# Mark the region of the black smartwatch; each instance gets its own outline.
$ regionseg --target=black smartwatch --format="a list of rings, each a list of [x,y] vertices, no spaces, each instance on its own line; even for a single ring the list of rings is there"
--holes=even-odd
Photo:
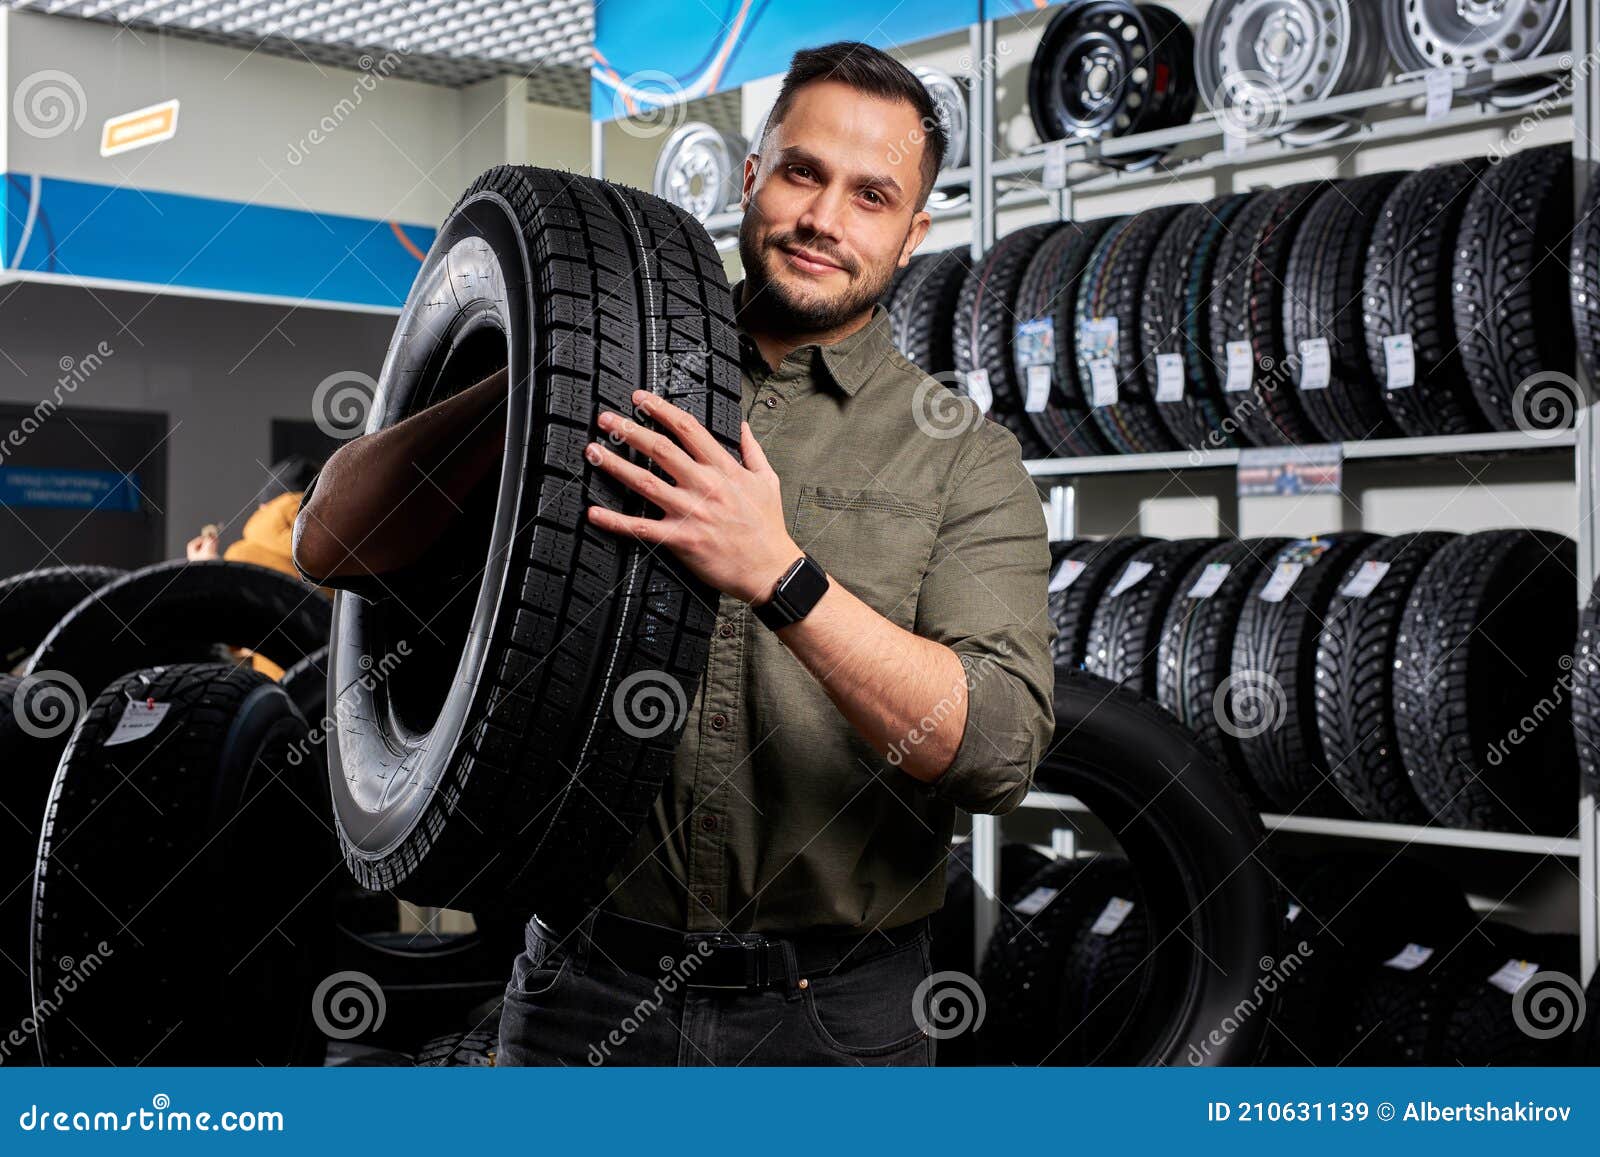
[[[775,630],[800,620],[810,612],[831,584],[823,570],[808,554],[803,554],[780,578],[771,597],[760,604],[752,604],[752,609],[757,618],[769,628]]]

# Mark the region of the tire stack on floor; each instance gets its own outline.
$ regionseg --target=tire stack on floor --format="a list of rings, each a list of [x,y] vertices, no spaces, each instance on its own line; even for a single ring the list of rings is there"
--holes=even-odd
[[[1593,779],[1597,736],[1575,745],[1573,726],[1594,728],[1598,661],[1593,658],[1595,611],[1586,615],[1583,635],[1565,596],[1576,559],[1572,540],[1543,530],[1495,530],[1463,535],[1429,532],[1392,536],[1345,532],[1299,540],[1157,540],[1135,537],[1058,543],[1049,588],[1058,668],[1083,668],[1151,696],[1191,730],[1204,750],[1234,770],[1263,810],[1565,836],[1572,825],[1580,750]]]
[[[1032,224],[1005,235],[970,269],[964,249],[915,258],[886,299],[901,352],[932,375],[973,397],[986,414],[1015,433],[1027,458],[1185,451],[1520,430],[1538,437],[1569,426],[1588,398],[1568,372],[1576,353],[1594,365],[1600,308],[1600,226],[1593,197],[1575,220],[1569,148],[1537,147],[1499,158],[1331,181],[1315,181],[1105,220]]]

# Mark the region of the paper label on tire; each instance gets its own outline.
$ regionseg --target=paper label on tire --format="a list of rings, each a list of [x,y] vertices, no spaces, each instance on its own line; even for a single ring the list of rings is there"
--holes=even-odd
[[[1383,340],[1386,372],[1386,384],[1388,389],[1401,389],[1415,386],[1415,359],[1412,335],[1408,332],[1386,336]]]
[[[1187,597],[1193,599],[1209,598],[1217,592],[1231,571],[1231,564],[1216,562],[1208,563],[1201,575],[1189,590]]]
[[[1059,889],[1046,887],[1037,887],[1014,906],[1014,912],[1029,916],[1037,914],[1058,894]]]
[[[1048,593],[1058,593],[1067,589],[1073,584],[1085,568],[1086,562],[1072,559],[1064,559],[1057,567],[1050,580],[1047,587]]]
[[[1118,385],[1116,371],[1112,362],[1106,358],[1095,358],[1090,363],[1090,369],[1092,388],[1092,405],[1097,408],[1115,405],[1118,401]]]
[[[982,368],[971,370],[966,376],[965,385],[967,394],[977,405],[981,413],[987,414],[992,406],[993,398],[987,370]]]
[[[1384,962],[1385,966],[1404,971],[1412,971],[1424,964],[1435,953],[1433,948],[1412,943],[1408,943],[1398,954]]]
[[[1134,902],[1120,897],[1112,897],[1090,929],[1090,933],[1103,936],[1113,934],[1124,922],[1135,906]]]
[[[1301,341],[1298,345],[1301,360],[1300,381],[1299,385],[1302,390],[1327,389],[1331,381],[1331,354],[1327,339],[1319,337]]]
[[[1302,909],[1301,905],[1294,903],[1290,903],[1287,908],[1286,917],[1287,922],[1294,922],[1301,913]]]
[[[1488,978],[1489,983],[1511,995],[1515,995],[1539,969],[1539,965],[1534,962],[1513,959],[1507,961],[1504,965]]]
[[[1050,365],[1028,365],[1026,369],[1026,390],[1024,402],[1024,411],[1032,413],[1041,412],[1046,409],[1049,397],[1052,371]]]
[[[1156,402],[1161,403],[1180,402],[1184,395],[1185,379],[1182,355],[1175,353],[1163,353],[1156,356],[1157,376]]]
[[[1253,376],[1255,361],[1252,343],[1248,341],[1235,341],[1226,343],[1226,358],[1227,366],[1224,387],[1225,392],[1242,392],[1250,389],[1253,383]]]
[[[1108,593],[1107,597],[1116,597],[1135,586],[1151,573],[1154,565],[1146,561],[1136,560],[1128,563],[1116,582]]]
[[[1390,569],[1390,563],[1376,560],[1368,560],[1362,564],[1358,571],[1339,591],[1340,596],[1351,598],[1365,598],[1370,595]]]
[[[107,747],[133,742],[151,734],[170,710],[171,703],[161,702],[151,704],[144,700],[135,701],[131,700],[126,704],[119,720],[102,746]]]
[[[1264,586],[1259,596],[1261,600],[1274,603],[1283,601],[1304,569],[1304,564],[1299,562],[1282,562],[1277,565],[1272,576]]]

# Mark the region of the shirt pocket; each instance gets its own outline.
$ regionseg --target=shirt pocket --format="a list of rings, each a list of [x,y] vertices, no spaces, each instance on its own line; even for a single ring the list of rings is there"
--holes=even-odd
[[[875,486],[857,488],[803,484],[797,495],[794,535],[796,543],[843,586],[889,620],[908,630],[914,624],[921,581],[933,551],[941,518],[940,502]]]

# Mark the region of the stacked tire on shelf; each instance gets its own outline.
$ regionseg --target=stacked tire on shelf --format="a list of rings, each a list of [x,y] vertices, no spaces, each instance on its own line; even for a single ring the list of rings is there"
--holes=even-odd
[[[1300,540],[1157,540],[1139,537],[1077,540],[1055,545],[1049,597],[1058,669],[1084,668],[1153,698],[1189,729],[1203,750],[1235,771],[1259,806],[1277,812],[1559,835],[1570,832],[1580,757],[1593,785],[1600,762],[1600,669],[1594,608],[1587,613],[1582,634],[1566,593],[1575,567],[1575,544],[1565,536],[1538,530],[1496,530],[1464,535],[1430,532],[1391,536],[1346,532]]]
[[[1593,196],[1574,219],[1570,149],[1539,147],[1488,160],[1446,163],[1411,173],[1311,181],[1107,220],[1030,225],[1005,236],[953,286],[963,254],[938,255],[950,280],[899,303],[912,278],[902,278],[888,301],[901,348],[915,363],[974,395],[1033,458],[1357,441],[1392,437],[1522,430],[1538,437],[1569,426],[1586,399],[1570,373],[1575,353],[1594,365],[1600,308],[1600,229]],[[949,330],[956,336],[950,365],[928,335]]]

